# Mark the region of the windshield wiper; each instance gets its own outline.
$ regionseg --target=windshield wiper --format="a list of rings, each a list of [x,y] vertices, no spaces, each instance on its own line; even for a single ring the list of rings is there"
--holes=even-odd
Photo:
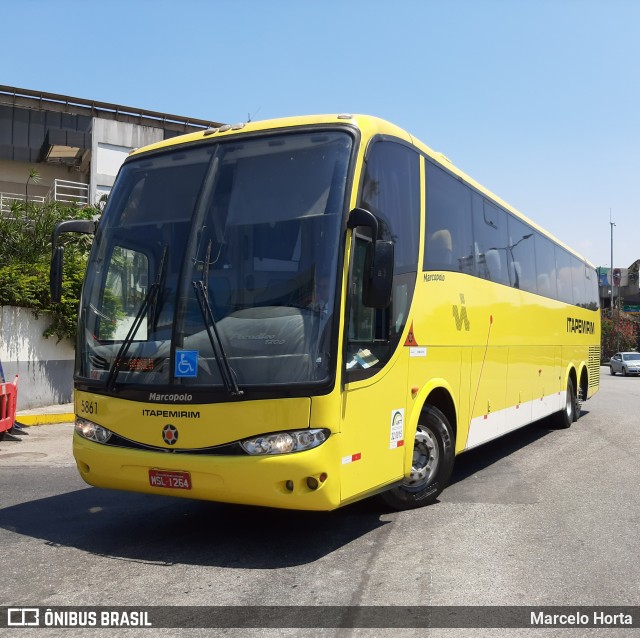
[[[168,246],[164,246],[162,255],[156,280],[149,288],[129,330],[118,351],[109,371],[106,383],[106,387],[110,391],[114,389],[118,374],[123,364],[124,359],[142,322],[149,307],[152,309],[151,315],[155,316],[156,305],[162,281],[168,248]]]
[[[223,346],[221,338],[217,327],[217,323],[209,302],[209,294],[207,282],[211,249],[211,242],[210,240],[205,261],[203,265],[203,275],[201,280],[192,282],[201,312],[205,322],[205,326],[207,333],[220,373],[224,386],[231,396],[242,396],[244,393],[239,387],[237,383],[235,373],[231,367]]]

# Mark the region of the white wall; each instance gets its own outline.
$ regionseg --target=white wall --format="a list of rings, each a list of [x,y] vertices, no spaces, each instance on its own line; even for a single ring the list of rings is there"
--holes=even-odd
[[[20,410],[71,402],[73,386],[74,348],[68,340],[57,342],[55,337],[45,338],[41,335],[49,325],[48,319],[41,314],[37,320],[29,309],[7,306],[0,306],[0,357],[6,380],[12,382],[15,374],[19,374],[17,410]]]
[[[163,140],[164,133],[162,129],[97,118],[93,118],[92,129],[92,156],[90,186],[90,203],[96,203],[102,194],[109,193],[119,169],[130,151],[137,148]]]
[[[40,195],[46,195],[55,179],[60,179],[86,183],[87,176],[75,170],[71,171],[66,167],[57,164],[37,163],[28,163],[6,160],[0,160],[0,191],[19,194],[24,196],[26,182],[31,168],[35,168],[38,172],[40,177],[39,184],[34,184],[32,180],[29,185],[29,196]]]

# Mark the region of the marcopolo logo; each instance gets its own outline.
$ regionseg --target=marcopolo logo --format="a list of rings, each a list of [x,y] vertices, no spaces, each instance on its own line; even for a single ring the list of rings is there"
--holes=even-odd
[[[152,392],[149,395],[149,401],[166,402],[190,402],[193,400],[193,396],[190,394],[163,394]]]

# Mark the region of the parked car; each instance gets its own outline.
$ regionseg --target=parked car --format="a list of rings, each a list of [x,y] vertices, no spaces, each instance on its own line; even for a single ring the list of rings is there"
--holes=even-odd
[[[611,375],[615,375],[617,372],[621,372],[625,377],[629,374],[640,374],[640,353],[636,352],[621,352],[612,356],[610,360],[610,371]]]

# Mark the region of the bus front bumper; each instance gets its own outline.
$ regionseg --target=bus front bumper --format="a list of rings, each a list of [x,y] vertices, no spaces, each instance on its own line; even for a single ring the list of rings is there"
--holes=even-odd
[[[267,456],[228,456],[177,454],[152,451],[131,450],[92,442],[74,433],[73,452],[80,475],[89,484],[97,487],[204,500],[290,509],[328,511],[340,506],[339,435],[333,434],[318,448],[291,454]],[[189,488],[159,487],[151,476],[163,473],[188,473]]]

